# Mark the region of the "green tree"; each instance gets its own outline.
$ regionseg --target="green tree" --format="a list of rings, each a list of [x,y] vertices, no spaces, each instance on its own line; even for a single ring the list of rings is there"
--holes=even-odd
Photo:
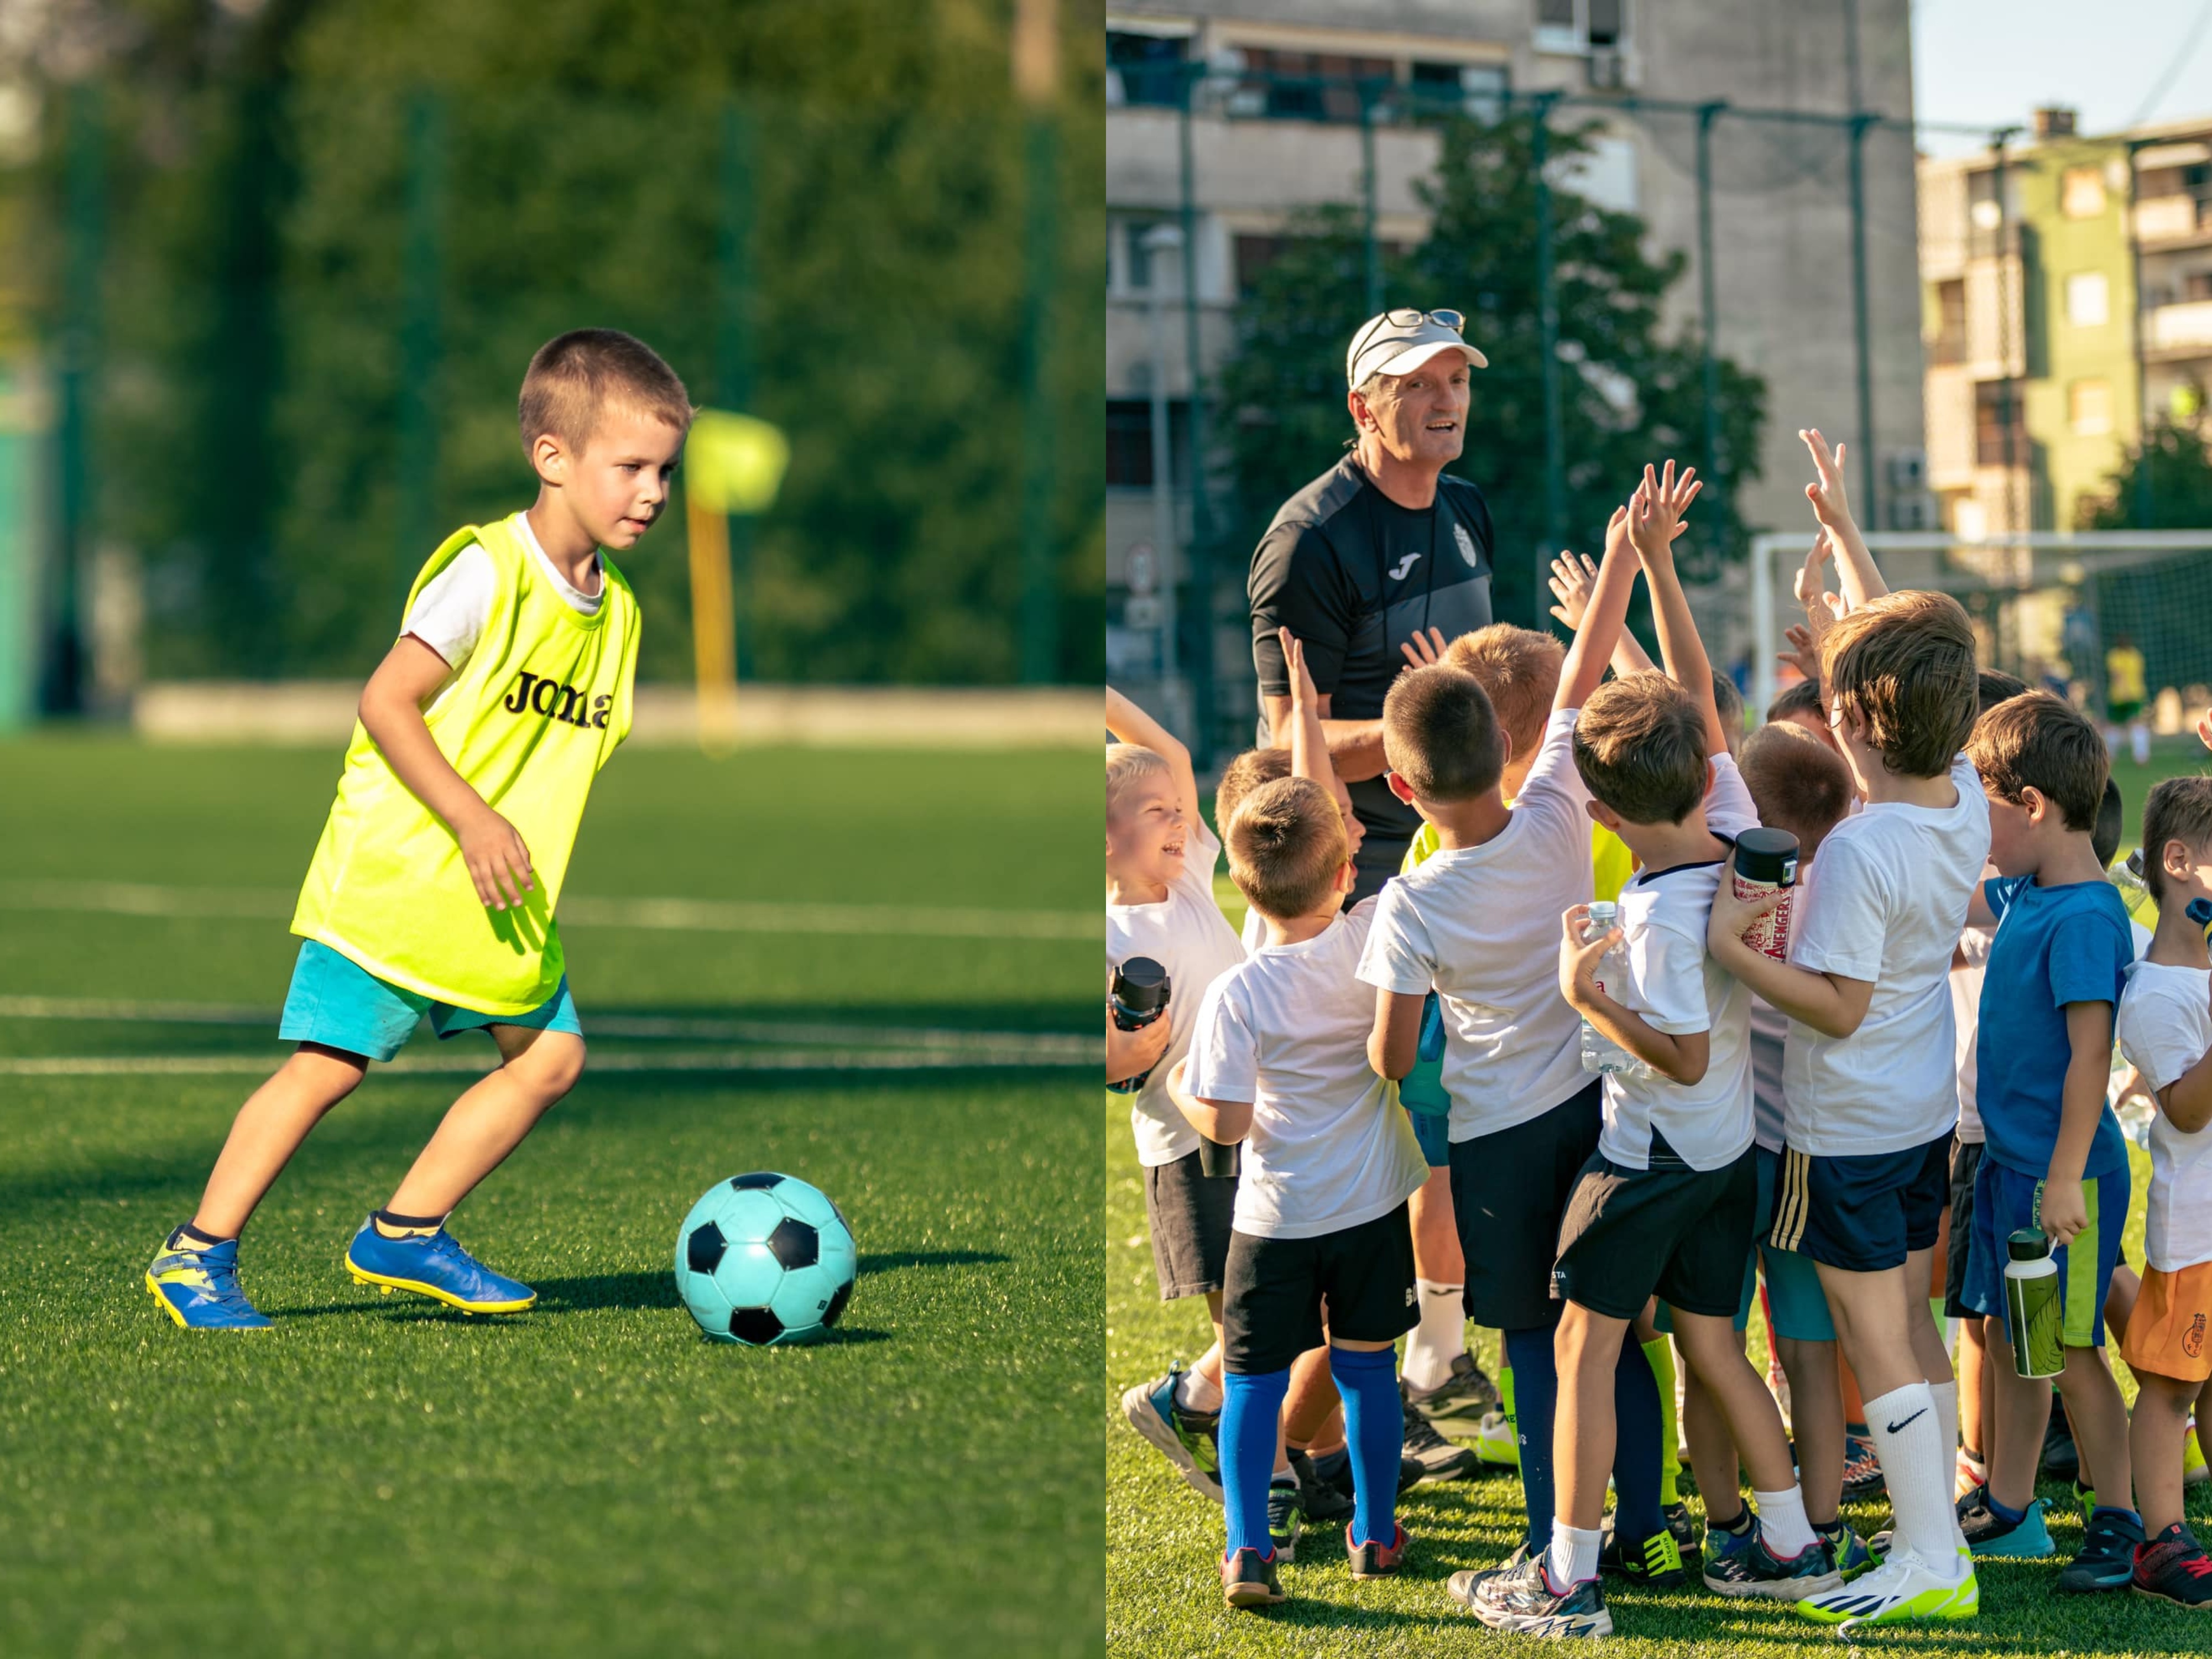
[[[2200,528],[2212,524],[2212,450],[2193,428],[2163,418],[2153,425],[2145,440],[2128,451],[2120,466],[2109,477],[2106,495],[2085,499],[2081,527],[2094,530]]]
[[[1443,129],[1437,170],[1418,188],[1433,218],[1426,240],[1382,261],[1386,305],[1459,308],[1490,367],[1475,372],[1466,449],[1455,471],[1482,488],[1497,527],[1495,605],[1501,620],[1540,621],[1549,598],[1537,580],[1545,513],[1546,447],[1541,376],[1533,118],[1510,114],[1493,123],[1459,117]],[[1669,457],[1704,465],[1703,360],[1695,336],[1664,337],[1661,307],[1686,267],[1682,254],[1646,255],[1647,228],[1637,216],[1606,210],[1555,182],[1553,190],[1566,545],[1596,551],[1612,507],[1626,498],[1645,461]],[[1255,543],[1279,501],[1330,464],[1352,433],[1345,407],[1344,349],[1365,310],[1361,226],[1348,208],[1326,208],[1306,217],[1283,255],[1266,268],[1240,311],[1237,347],[1218,377],[1234,490],[1246,548]],[[1719,480],[1739,484],[1755,477],[1766,388],[1759,376],[1725,357],[1719,360]],[[1722,557],[1741,556],[1746,535],[1728,490],[1707,488],[1683,547],[1710,572]],[[1590,127],[1549,133],[1554,180],[1563,164],[1589,151]]]

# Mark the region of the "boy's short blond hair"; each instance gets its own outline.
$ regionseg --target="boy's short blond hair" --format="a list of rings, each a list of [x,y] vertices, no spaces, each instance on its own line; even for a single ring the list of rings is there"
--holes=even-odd
[[[1291,776],[1261,784],[1249,792],[1228,826],[1224,836],[1231,878],[1254,908],[1279,922],[1314,913],[1323,905],[1349,855],[1349,843],[1337,805],[1328,791],[1314,780]]]
[[[1767,723],[1747,737],[1738,765],[1763,824],[1796,834],[1802,848],[1814,848],[1847,814],[1853,785],[1843,758],[1815,733],[1794,720]]]
[[[1170,769],[1164,758],[1151,749],[1137,744],[1114,743],[1106,747],[1106,811],[1110,819],[1121,808],[1128,793],[1139,783],[1152,777],[1168,775]]]
[[[1508,623],[1494,623],[1454,638],[1443,654],[1442,662],[1474,676],[1491,701],[1498,723],[1510,739],[1514,756],[1526,758],[1535,750],[1550,714],[1562,671],[1565,648],[1553,635]]]
[[[1293,757],[1286,747],[1264,747],[1249,750],[1235,757],[1224,769],[1217,787],[1215,800],[1215,823],[1224,829],[1253,787],[1291,775]]]
[[[1575,765],[1593,797],[1632,823],[1680,823],[1705,795],[1709,778],[1708,734],[1701,708],[1682,687],[1660,672],[1646,671],[1611,681],[1595,690],[1577,716],[1573,743]]]
[[[1399,675],[1386,695],[1382,718],[1384,753],[1390,767],[1420,799],[1441,804],[1471,799],[1498,786],[1506,755],[1498,716],[1480,681],[1471,673],[1440,662]]]
[[[2029,690],[2000,702],[1978,719],[1966,750],[1986,789],[2003,801],[2021,805],[2026,788],[2033,787],[2060,811],[2066,830],[2093,834],[2109,776],[2109,755],[2095,727],[2067,702],[2045,690]]]
[[[1838,620],[1821,640],[1822,678],[1832,709],[1856,715],[1866,724],[1869,743],[1896,775],[1927,778],[1946,775],[1972,733],[1978,706],[1979,683],[1974,639],[1966,613],[1956,599],[1941,592],[1907,590],[1887,594]]]
[[[2179,841],[2198,857],[2212,844],[2212,778],[2195,775],[2162,779],[2147,794],[2142,824],[2141,860],[2142,878],[2154,902],[2163,907],[2165,897],[2163,864],[2164,848],[2169,842]]]
[[[619,405],[665,422],[680,431],[687,431],[695,413],[681,379],[648,345],[620,330],[590,328],[570,331],[544,343],[532,357],[519,396],[519,417],[522,443],[527,456],[540,436],[555,435],[572,453],[584,451],[608,407]]]

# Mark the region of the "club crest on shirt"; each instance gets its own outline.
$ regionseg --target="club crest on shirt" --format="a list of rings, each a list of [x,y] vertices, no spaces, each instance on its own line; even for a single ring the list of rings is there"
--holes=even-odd
[[[1464,525],[1454,523],[1454,537],[1457,548],[1465,563],[1471,568],[1479,568],[1479,553],[1472,537]]]

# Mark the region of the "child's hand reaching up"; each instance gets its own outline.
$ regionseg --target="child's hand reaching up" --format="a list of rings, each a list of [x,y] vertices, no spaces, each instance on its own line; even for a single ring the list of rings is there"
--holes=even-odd
[[[1597,575],[1597,565],[1589,556],[1569,553],[1553,558],[1548,584],[1556,602],[1550,609],[1550,614],[1571,629],[1578,629]]]
[[[1447,642],[1440,629],[1431,627],[1425,630],[1417,629],[1409,641],[1401,643],[1401,653],[1410,665],[1418,668],[1434,665],[1442,660]]]
[[[1292,708],[1297,711],[1318,711],[1319,695],[1307,665],[1302,644],[1287,627],[1279,628],[1279,639],[1285,655],[1287,676],[1290,681]]]
[[[1832,451],[1818,428],[1802,428],[1797,434],[1808,450],[1816,469],[1816,479],[1805,486],[1805,494],[1823,531],[1839,538],[1856,530],[1849,504],[1844,474],[1848,445],[1839,441]]]
[[[1671,557],[1671,544],[1683,532],[1682,517],[1701,489],[1693,468],[1684,468],[1678,480],[1674,462],[1670,459],[1659,473],[1647,464],[1643,480],[1629,502],[1628,536],[1640,560],[1648,565],[1662,557]]]

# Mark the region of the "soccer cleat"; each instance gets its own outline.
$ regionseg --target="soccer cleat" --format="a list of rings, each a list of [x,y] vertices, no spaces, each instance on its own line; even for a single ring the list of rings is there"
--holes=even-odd
[[[378,1285],[387,1294],[395,1288],[414,1291],[471,1314],[522,1311],[534,1304],[537,1293],[526,1285],[493,1272],[471,1256],[442,1226],[428,1236],[386,1238],[371,1221],[365,1223],[347,1249],[344,1261],[356,1284]]]
[[[1609,1516],[1602,1532],[1597,1562],[1601,1573],[1610,1572],[1654,1589],[1665,1589],[1686,1587],[1693,1565],[1702,1565],[1696,1545],[1690,1546],[1687,1560],[1681,1543],[1667,1529],[1631,1545],[1625,1545]]]
[[[1698,1531],[1686,1503],[1678,1501],[1673,1504],[1662,1505],[1662,1515],[1668,1531],[1682,1551],[1686,1565],[1698,1552]]]
[[[1814,1523],[1814,1531],[1826,1548],[1832,1565],[1839,1572],[1844,1583],[1850,1583],[1878,1565],[1878,1559],[1867,1540],[1861,1538],[1847,1521],[1839,1519],[1826,1527]]]
[[[1796,1602],[1796,1610],[1808,1620],[1838,1626],[1846,1639],[1862,1626],[1917,1620],[1960,1620],[1978,1613],[1978,1585],[1969,1557],[1955,1558],[1962,1577],[1942,1578],[1908,1549],[1902,1548],[1855,1583]]]
[[[1293,1448],[1287,1454],[1293,1472],[1298,1478],[1300,1510],[1306,1520],[1319,1522],[1349,1520],[1356,1507],[1352,1493],[1340,1491],[1328,1477],[1321,1473],[1315,1460],[1306,1453]],[[1349,1459],[1341,1452],[1333,1455],[1344,1464],[1346,1474],[1349,1475]]]
[[[1726,1552],[1707,1552],[1702,1575],[1704,1585],[1714,1593],[1733,1598],[1758,1597],[1796,1601],[1842,1587],[1844,1580],[1819,1537],[1788,1559],[1777,1556],[1765,1542],[1762,1527],[1755,1521],[1747,1539],[1735,1534]]]
[[[1432,1389],[1422,1389],[1406,1381],[1403,1384],[1407,1401],[1435,1422],[1455,1418],[1475,1421],[1499,1403],[1498,1389],[1468,1352],[1453,1356],[1449,1379]]]
[[[1401,1457],[1420,1465],[1422,1482],[1446,1481],[1465,1478],[1476,1471],[1480,1465],[1474,1451],[1446,1440],[1416,1407],[1408,1402],[1405,1407]]]
[[[1193,1489],[1216,1504],[1223,1501],[1217,1442],[1218,1413],[1198,1413],[1182,1404],[1176,1396],[1183,1370],[1179,1361],[1162,1377],[1126,1389],[1120,1402],[1126,1419],[1139,1435],[1160,1452]]]
[[[1277,1562],[1288,1564],[1295,1560],[1295,1550],[1301,1534],[1303,1519],[1299,1491],[1295,1480],[1285,1480],[1279,1477],[1270,1484],[1267,1495],[1267,1528]]]
[[[1958,1505],[1959,1524],[1972,1555],[1978,1559],[2046,1559],[2056,1552],[2047,1528],[2042,1499],[2033,1499],[2017,1522],[2005,1521],[1989,1509],[1987,1488],[1979,1488]]]
[[[1563,1589],[1554,1589],[1545,1570],[1543,1555],[1539,1554],[1511,1567],[1485,1572],[1462,1572],[1453,1575],[1447,1588],[1453,1599],[1490,1629],[1555,1638],[1595,1638],[1611,1634],[1613,1627],[1598,1579],[1586,1580]]]
[[[2131,1581],[2136,1594],[2166,1601],[2195,1611],[2212,1611],[2212,1562],[2185,1525],[2176,1522],[2154,1538],[2134,1550]]]
[[[2063,1591],[2086,1593],[2126,1589],[2132,1577],[2136,1551],[2145,1544],[2143,1527],[2138,1516],[2126,1511],[2102,1506],[2092,1511],[2086,1524],[2083,1542],[2079,1551],[2057,1576],[2055,1587]]]
[[[1222,1559],[1219,1570],[1224,1600],[1231,1607],[1244,1609],[1279,1604],[1286,1598],[1279,1581],[1276,1559],[1263,1556],[1255,1549],[1246,1547]]]
[[[2196,1419],[2191,1416],[2184,1443],[2184,1486],[2202,1484],[2212,1478],[2212,1468],[2209,1468],[2201,1444],[2201,1441]]]
[[[1486,1467],[1517,1468],[1519,1465],[1517,1433],[1512,1422],[1501,1412],[1493,1410],[1484,1414],[1478,1425],[1473,1448],[1479,1461]]]
[[[242,1330],[270,1328],[271,1322],[253,1307],[239,1285],[237,1265],[239,1245],[235,1238],[204,1249],[164,1249],[151,1262],[143,1279],[148,1291],[179,1327],[186,1328]]]
[[[1394,1523],[1394,1538],[1390,1543],[1372,1542],[1355,1543],[1351,1525],[1346,1525],[1346,1539],[1351,1577],[1357,1580],[1370,1580],[1392,1576],[1398,1572],[1411,1540],[1401,1524]]]
[[[1886,1492],[1886,1481],[1870,1437],[1854,1434],[1847,1436],[1842,1491],[1844,1498],[1862,1500]]]

